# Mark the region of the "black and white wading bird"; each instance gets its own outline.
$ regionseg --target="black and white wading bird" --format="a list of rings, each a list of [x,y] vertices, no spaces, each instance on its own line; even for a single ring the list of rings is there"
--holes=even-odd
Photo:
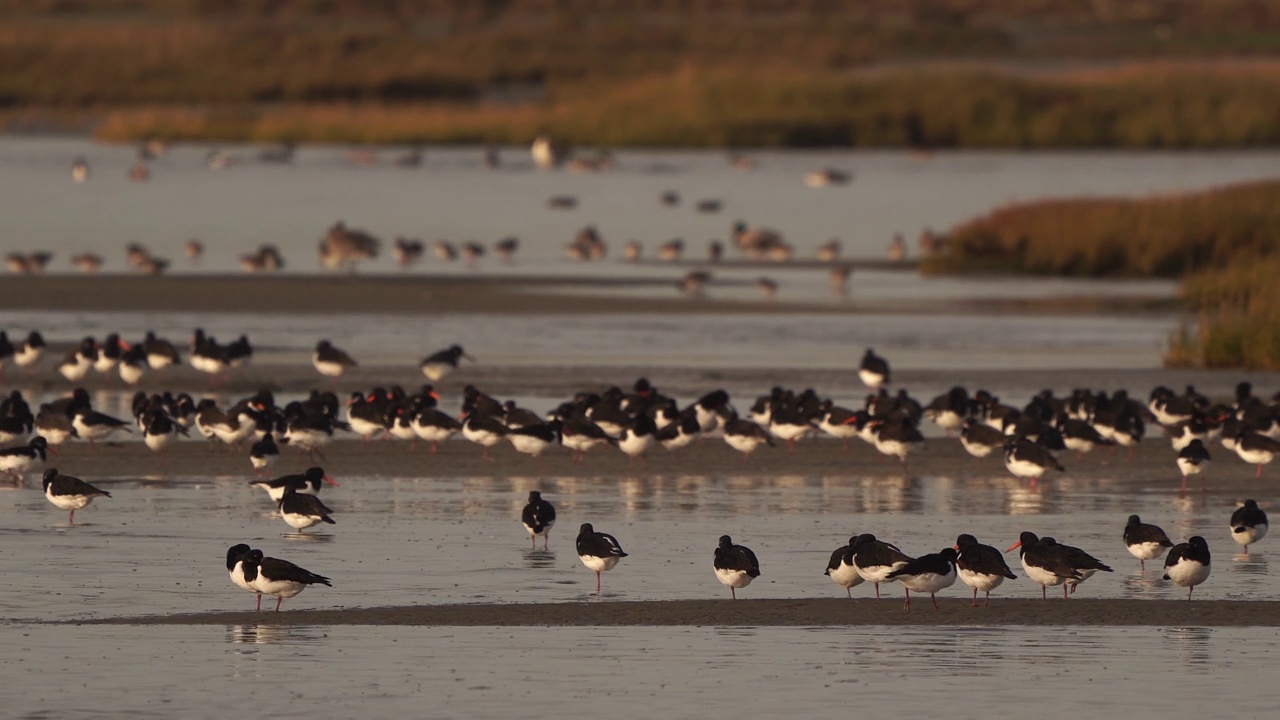
[[[279,611],[282,600],[296,596],[308,586],[314,584],[332,586],[329,578],[310,572],[290,562],[274,558],[264,557],[260,550],[250,550],[241,560],[243,577],[260,593],[277,597],[276,613]]]
[[[713,566],[718,581],[731,589],[731,599],[736,600],[736,589],[744,588],[760,575],[760,568],[758,560],[754,553],[746,546],[734,544],[730,536],[725,535],[719,538],[718,545],[714,553]]]
[[[273,479],[262,479],[251,481],[248,485],[261,489],[267,493],[270,499],[279,503],[288,491],[302,495],[318,495],[323,483],[328,483],[338,488],[338,483],[328,476],[322,467],[311,467],[301,474],[286,475]]]
[[[1077,547],[1060,544],[1052,537],[1043,537],[1039,539],[1041,544],[1056,549],[1061,555],[1079,574],[1079,578],[1071,578],[1066,581],[1066,589],[1073,595],[1077,590],[1079,585],[1100,571],[1113,573],[1113,569],[1092,555]]]
[[[851,588],[865,582],[854,564],[853,551],[853,546],[857,536],[849,538],[849,544],[837,548],[831,556],[824,574],[830,577],[835,584],[846,589],[848,598],[852,598]]]
[[[279,458],[280,452],[272,433],[268,432],[251,446],[249,457],[252,467],[259,476],[263,475],[265,471],[271,468]]]
[[[600,532],[596,532],[591,523],[585,523],[581,525],[579,534],[576,540],[576,549],[582,563],[588,568],[594,571],[597,577],[597,595],[601,590],[601,573],[613,569],[618,563],[620,559],[627,556],[616,539],[611,535]]]
[[[1187,487],[1187,478],[1192,475],[1201,475],[1202,492],[1207,490],[1204,480],[1203,474],[1211,462],[1210,454],[1202,441],[1197,439],[1192,441],[1178,453],[1176,463],[1182,475],[1180,492],[1185,494]]]
[[[278,505],[278,510],[282,519],[300,533],[307,528],[320,523],[337,524],[330,516],[331,510],[324,505],[316,495],[301,493],[290,486],[286,485]]]
[[[875,354],[869,347],[865,352],[859,367],[858,374],[861,381],[870,389],[874,391],[890,382],[890,369],[887,360]]]
[[[1143,523],[1138,515],[1129,515],[1123,534],[1123,539],[1128,550],[1132,555],[1140,560],[1140,569],[1145,572],[1145,560],[1158,557],[1166,552],[1173,544],[1163,529],[1155,525]]]
[[[954,584],[957,577],[955,562],[957,555],[956,549],[948,547],[937,553],[927,554],[916,558],[886,575],[886,579],[899,581],[903,586],[906,595],[905,606],[909,611],[910,605],[910,592],[914,590],[919,593],[929,593],[935,610],[939,609],[936,600],[936,593]]]
[[[420,369],[425,376],[435,383],[454,371],[459,367],[460,360],[464,358],[475,362],[475,358],[465,353],[464,349],[459,345],[454,345],[430,355],[421,361]]]
[[[855,567],[863,580],[874,583],[876,598],[880,599],[879,584],[888,581],[888,574],[908,564],[912,559],[893,545],[879,540],[872,534],[862,534],[853,539],[851,550]]]
[[[256,610],[260,612],[262,593],[245,577],[243,562],[245,557],[252,549],[249,545],[241,543],[233,546],[228,549],[226,557],[226,567],[231,580],[235,585],[249,592],[256,594],[257,598]]]
[[[74,515],[76,511],[87,506],[97,497],[111,497],[111,493],[99,489],[77,478],[59,474],[56,468],[48,468],[43,475],[43,487],[46,499],[57,508],[69,511],[68,524],[74,525]]]
[[[556,512],[554,506],[542,498],[540,491],[530,491],[528,501],[522,512],[522,523],[531,536],[531,549],[536,547],[536,537],[544,537],[544,550],[549,544],[549,534],[556,522]]]
[[[1193,536],[1187,542],[1178,544],[1172,547],[1165,560],[1163,579],[1172,581],[1180,587],[1188,587],[1187,600],[1190,601],[1194,587],[1206,581],[1210,574],[1210,553],[1206,540],[1200,536]]]
[[[1050,470],[1063,471],[1064,469],[1057,461],[1049,450],[1025,438],[1017,438],[1009,440],[1005,447],[1005,464],[1010,473],[1018,477],[1026,477],[1031,479],[1030,488],[1035,489],[1041,476]]]
[[[334,346],[329,340],[325,339],[318,342],[312,358],[314,367],[320,374],[333,379],[335,383],[349,368],[359,365],[347,352]]]
[[[26,473],[36,469],[47,461],[48,443],[42,435],[37,435],[29,440],[27,444],[9,448],[0,449],[0,471],[8,474],[16,481],[20,482],[24,480]]]
[[[1064,585],[1063,600],[1068,600],[1068,588],[1063,584],[1070,580],[1080,580],[1082,576],[1063,555],[1060,548],[1043,543],[1038,536],[1033,533],[1025,531],[1020,534],[1020,540],[1004,552],[1008,552],[1019,548],[1023,568],[1028,578],[1042,586],[1042,599],[1047,600],[1047,587],[1052,586]]]
[[[1258,542],[1266,536],[1268,529],[1268,521],[1266,513],[1258,506],[1256,500],[1248,499],[1243,505],[1235,510],[1230,519],[1232,538],[1244,548],[1244,553],[1248,554],[1249,546]]]
[[[973,598],[971,607],[977,607],[977,593],[981,590],[985,595],[984,607],[989,607],[989,598],[990,592],[1000,586],[1005,579],[1016,579],[1000,552],[997,548],[979,543],[975,536],[968,534],[960,534],[954,547],[958,554],[955,562],[959,579],[973,590]]]

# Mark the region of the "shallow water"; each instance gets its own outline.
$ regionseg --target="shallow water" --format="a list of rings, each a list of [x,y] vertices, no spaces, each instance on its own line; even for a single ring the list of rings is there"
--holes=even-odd
[[[764,575],[740,594],[760,598],[833,597],[844,593],[822,574],[831,552],[855,533],[872,532],[913,555],[935,552],[966,531],[1003,550],[1026,529],[1084,548],[1116,568],[1081,585],[1081,597],[1177,599],[1186,593],[1159,579],[1161,561],[1152,561],[1144,575],[1120,541],[1126,516],[1136,512],[1179,540],[1202,533],[1215,553],[1214,574],[1196,595],[1220,599],[1266,599],[1280,594],[1280,580],[1270,573],[1267,541],[1245,558],[1230,539],[1226,521],[1235,506],[1217,495],[1180,498],[1168,491],[1140,492],[1107,477],[1056,479],[1034,493],[996,466],[940,477],[860,477],[855,466],[842,476],[663,476],[456,478],[437,479],[341,476],[321,494],[338,524],[298,535],[276,517],[267,496],[240,478],[93,479],[112,495],[77,513],[78,526],[66,527],[66,513],[52,507],[37,488],[0,490],[0,535],[8,551],[0,562],[0,613],[9,618],[58,619],[252,608],[253,596],[231,585],[223,569],[226,548],[241,541],[334,579],[334,588],[316,587],[284,603],[285,608],[476,602],[541,602],[594,600],[594,575],[580,564],[573,547],[577,526],[586,521],[617,537],[630,556],[603,578],[604,599],[653,600],[720,597],[728,592],[714,580],[710,565],[716,537],[726,533],[757,551]],[[532,549],[518,518],[529,490],[540,489],[557,507],[559,519],[548,550]],[[1024,578],[1006,583],[995,596],[1034,597],[1041,589]],[[901,589],[886,585],[887,602],[900,602]],[[967,590],[959,584],[944,594],[961,597]],[[1017,554],[1008,555],[1009,564],[1021,575]],[[855,594],[868,597],[874,590],[859,585]]]
[[[293,718],[312,716],[380,718],[428,715],[432,717],[678,717],[723,718],[776,716],[827,717],[852,710],[906,717],[992,717],[999,709],[1036,707],[1040,718],[1075,717],[1095,711],[1107,716],[1191,718],[1225,707],[1233,717],[1266,717],[1280,696],[1268,671],[1280,657],[1275,630],[1224,628],[690,628],[673,632],[648,628],[194,627],[14,626],[2,627],[9,648],[1,659],[0,703],[9,717],[202,717],[253,716]],[[71,683],[56,680],[69,671],[75,674]]]
[[[593,275],[634,275],[638,270],[614,261],[577,266],[564,260],[562,247],[585,225],[596,224],[617,259],[624,241],[638,238],[650,250],[674,236],[686,239],[689,256],[702,258],[708,239],[726,239],[733,220],[778,228],[805,259],[830,238],[841,238],[847,257],[880,258],[893,233],[903,232],[913,247],[917,233],[928,227],[940,231],[1006,203],[1052,196],[1139,194],[1182,191],[1275,175],[1278,155],[1275,151],[1224,153],[1030,153],[984,152],[938,153],[925,159],[902,152],[815,151],[758,153],[759,170],[745,174],[733,172],[721,151],[629,151],[617,153],[618,169],[600,175],[533,171],[524,147],[504,150],[504,167],[492,172],[481,167],[481,149],[472,147],[430,148],[421,169],[398,168],[388,162],[394,151],[382,152],[384,164],[371,167],[349,165],[342,147],[301,147],[292,166],[257,164],[257,147],[221,147],[246,162],[215,172],[203,163],[209,145],[180,145],[152,164],[152,180],[142,184],[125,179],[135,148],[93,144],[84,139],[0,138],[0,215],[6,218],[7,249],[49,248],[58,253],[58,269],[72,253],[92,249],[109,258],[108,270],[122,270],[124,244],[143,241],[159,255],[179,260],[174,269],[237,271],[236,257],[264,242],[280,246],[289,272],[317,270],[316,243],[330,224],[341,218],[390,242],[397,235],[489,243],[513,234],[523,242],[514,266],[483,260],[484,270],[508,273],[578,272]],[[856,174],[850,186],[815,190],[801,184],[803,173],[821,167],[841,168]],[[199,268],[191,268],[181,256],[182,243],[191,236],[203,239],[209,251]],[[70,181],[70,164],[81,155],[92,167],[91,181],[79,186]],[[580,198],[578,209],[564,213],[546,208],[548,197],[568,194]],[[719,214],[696,214],[690,204],[700,198],[721,198],[725,209]],[[661,207],[657,196],[668,189],[678,191],[685,200],[678,208]],[[461,272],[467,269],[430,258],[421,267]],[[375,265],[390,270],[392,263],[385,252]]]

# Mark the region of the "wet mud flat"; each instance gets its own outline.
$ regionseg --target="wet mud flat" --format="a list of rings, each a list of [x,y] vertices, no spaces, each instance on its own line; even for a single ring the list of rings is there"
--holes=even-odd
[[[970,607],[969,599],[939,598],[939,610],[934,610],[927,596],[913,596],[911,609],[906,609],[896,587],[886,586],[884,599],[858,598],[719,600],[618,601],[603,600],[573,603],[427,605],[274,612],[224,612],[112,618],[86,621],[82,624],[145,625],[383,626],[517,626],[538,627],[617,626],[677,627],[688,626],[754,627],[867,626],[1050,626],[1233,627],[1237,626],[1280,627],[1280,605],[1269,601],[1084,599],[1065,600],[1051,592],[1049,600],[993,598],[990,607]]]

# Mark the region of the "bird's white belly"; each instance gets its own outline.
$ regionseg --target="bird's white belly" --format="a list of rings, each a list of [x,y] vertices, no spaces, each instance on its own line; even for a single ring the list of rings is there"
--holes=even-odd
[[[1127,546],[1128,550],[1133,556],[1142,560],[1153,559],[1160,555],[1164,548],[1159,542],[1145,542]]]
[[[724,437],[726,443],[733,448],[741,452],[749,454],[753,452],[760,444],[766,442],[762,439],[754,436],[732,435],[726,434]]]
[[[585,555],[587,556],[580,556],[581,561],[587,568],[597,572],[601,572],[610,570],[616,566],[621,558],[615,556],[601,557]]]
[[[1210,574],[1210,565],[1182,558],[1174,565],[1165,567],[1165,572],[1176,585],[1183,587],[1196,586],[1206,581]]]
[[[1239,457],[1246,463],[1255,465],[1268,464],[1273,460],[1274,456],[1271,452],[1264,450],[1247,450],[1238,444],[1235,449]]]
[[[754,578],[747,573],[747,571],[730,569],[715,568],[715,573],[718,580],[723,584],[730,587],[738,589],[744,588],[750,584]]]
[[[532,455],[539,455],[551,444],[540,438],[525,435],[513,434],[508,436],[515,449],[520,452]]]
[[[1061,577],[1043,569],[1027,564],[1024,557],[1022,564],[1028,578],[1034,582],[1046,586],[1056,586],[1065,582],[1067,578]]]
[[[857,571],[862,578],[868,582],[877,583],[887,582],[886,577],[892,572],[905,565],[906,561],[899,561],[891,565],[883,566],[857,567]]]
[[[92,496],[78,495],[54,495],[50,493],[46,493],[46,497],[54,506],[64,510],[78,510],[83,508],[90,504],[93,498]]]
[[[638,436],[632,433],[628,432],[619,443],[619,449],[626,454],[633,457],[643,454],[648,450],[653,440],[651,435]]]
[[[995,446],[980,444],[982,443],[972,443],[962,437],[961,442],[965,450],[971,455],[976,458],[982,458],[991,454],[994,450]]]
[[[260,574],[253,583],[256,589],[262,593],[287,599],[297,595],[307,586],[303,583],[285,580],[269,580]]]
[[[945,574],[929,573],[910,576],[901,576],[896,579],[909,590],[921,593],[934,593],[951,586],[955,583],[957,575],[953,568]]]
[[[851,588],[863,583],[864,579],[853,565],[842,562],[839,567],[829,572],[829,575],[834,583],[845,588]]]
[[[1183,458],[1177,458],[1177,465],[1184,476],[1200,474],[1210,462],[1208,461],[1202,461],[1195,463]]]
[[[1006,578],[1003,575],[982,573],[962,568],[958,568],[957,573],[960,579],[963,583],[971,588],[984,592],[989,592],[1000,586]]]
[[[1258,525],[1251,528],[1247,527],[1243,532],[1236,532],[1233,528],[1232,533],[1233,538],[1238,544],[1245,545],[1252,545],[1264,538],[1268,531],[1268,525]]]
[[[317,357],[313,357],[313,364],[317,371],[321,374],[328,377],[340,377],[345,371],[346,367],[342,363],[322,361]]]
[[[1006,459],[1006,468],[1014,475],[1020,477],[1038,477],[1044,473],[1045,469],[1037,464],[1023,460],[1011,459]]]
[[[282,513],[281,517],[287,524],[296,529],[304,529],[322,522],[319,517],[292,513]]]

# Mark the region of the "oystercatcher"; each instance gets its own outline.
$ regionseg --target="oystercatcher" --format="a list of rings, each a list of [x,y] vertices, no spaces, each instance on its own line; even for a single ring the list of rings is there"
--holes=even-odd
[[[536,547],[536,537],[544,537],[544,550],[549,544],[549,534],[556,522],[556,512],[554,506],[542,498],[540,491],[530,491],[527,503],[522,512],[522,523],[531,536],[531,549]]]
[[[550,422],[508,429],[505,436],[517,451],[540,459],[543,452],[550,447],[559,444],[562,424],[558,419]]]
[[[53,409],[45,404],[35,419],[34,431],[46,438],[48,445],[55,446],[60,445],[70,439],[78,436],[71,419],[64,413]]]
[[[150,409],[144,417],[143,438],[147,447],[154,451],[162,453],[171,442],[176,439],[178,434],[187,435],[188,431],[179,425],[162,409],[157,407]]]
[[[324,505],[316,495],[300,493],[286,484],[278,505],[278,509],[281,517],[287,524],[301,532],[307,528],[322,522],[330,524],[337,524],[330,516],[331,510]]]
[[[1140,569],[1145,572],[1145,560],[1155,558],[1164,553],[1165,549],[1174,546],[1165,531],[1156,525],[1143,523],[1137,515],[1129,515],[1123,534],[1123,539],[1129,552],[1140,561]]]
[[[665,448],[670,451],[679,450],[693,443],[702,431],[697,417],[693,413],[685,412],[677,415],[673,421],[658,430],[654,438]]]
[[[1235,510],[1231,516],[1230,523],[1233,539],[1243,547],[1247,555],[1249,546],[1258,542],[1266,536],[1268,529],[1268,522],[1266,513],[1258,506],[1256,500],[1248,499],[1243,505]]]
[[[32,367],[43,355],[45,344],[42,334],[34,330],[29,332],[27,338],[15,348],[15,352],[13,358],[16,365],[24,369]]]
[[[1080,580],[1083,576],[1066,558],[1060,546],[1046,544],[1033,533],[1025,531],[1020,534],[1020,540],[1004,552],[1019,549],[1022,565],[1029,579],[1042,585],[1042,599],[1047,600],[1047,587],[1061,585],[1070,580]],[[1068,589],[1064,584],[1064,601],[1068,599]]]
[[[951,586],[955,583],[957,575],[955,562],[957,557],[956,549],[948,547],[937,553],[927,554],[914,559],[886,575],[886,580],[897,580],[903,585],[906,596],[905,607],[910,610],[910,592],[914,590],[919,593],[929,593],[935,610],[939,609],[936,600],[936,592]]]
[[[947,393],[934,398],[928,405],[923,408],[923,416],[932,421],[945,431],[946,435],[950,437],[953,431],[961,429],[969,414],[970,402],[968,391],[964,387],[957,386],[952,388]]]
[[[124,352],[130,348],[129,344],[122,341],[117,333],[110,333],[99,347],[98,357],[94,362],[94,369],[101,373],[106,373],[115,368]]]
[[[896,546],[879,540],[873,534],[862,534],[853,539],[850,550],[853,558],[853,563],[859,574],[866,581],[872,582],[875,587],[876,598],[880,599],[879,584],[886,581],[889,574],[910,562],[912,558],[901,552]]]
[[[997,548],[980,543],[972,534],[961,534],[957,538],[954,548],[958,553],[955,562],[960,580],[973,589],[973,598],[971,607],[977,607],[977,593],[982,590],[985,594],[985,607],[989,607],[989,593],[1003,583],[1004,579],[1016,579],[1000,552]]]
[[[865,352],[859,367],[858,374],[861,381],[873,391],[890,382],[890,369],[887,360],[875,354],[869,347]]]
[[[924,448],[924,439],[913,421],[907,416],[880,422],[876,425],[875,440],[875,446],[878,452],[885,455],[898,457],[905,469],[907,458],[910,453],[919,451]]]
[[[1110,446],[1115,444],[1113,440],[1103,437],[1094,426],[1083,420],[1069,416],[1064,413],[1058,417],[1056,426],[1062,436],[1066,449],[1076,452],[1078,460],[1085,454],[1090,452],[1098,445]]]
[[[1257,465],[1255,477],[1260,478],[1262,474],[1263,465],[1268,464],[1273,460],[1276,454],[1280,454],[1280,441],[1256,432],[1242,431],[1236,435],[1235,450],[1239,457],[1247,463]]]
[[[411,419],[410,425],[417,437],[431,444],[431,454],[437,454],[439,443],[446,441],[462,429],[462,425],[456,419],[432,407],[423,407],[416,412]]]
[[[261,476],[265,470],[270,469],[279,458],[280,452],[272,433],[268,432],[263,438],[252,445],[249,454],[249,459],[257,474]]]
[[[961,443],[965,450],[972,456],[979,459],[986,457],[996,450],[1004,448],[1009,438],[1002,432],[973,417],[968,417],[963,422],[960,437]]]
[[[58,372],[71,382],[77,382],[83,379],[94,364],[98,358],[97,343],[91,338],[85,338],[76,350],[69,352],[57,367]]]
[[[489,449],[501,441],[508,432],[508,428],[496,417],[484,413],[472,412],[465,420],[462,427],[463,437],[483,447],[482,459],[489,459]]]
[[[47,461],[48,441],[41,435],[37,435],[29,440],[27,444],[10,448],[0,449],[0,471],[8,473],[16,481],[21,482],[29,471],[37,464],[43,465]]]
[[[1040,477],[1049,470],[1063,471],[1064,469],[1053,456],[1050,451],[1025,438],[1011,438],[1005,446],[1005,461],[1006,467],[1014,476],[1031,478],[1031,489],[1035,488]]]
[[[758,560],[754,553],[746,546],[734,544],[729,535],[724,535],[719,538],[718,545],[714,553],[713,566],[717,580],[731,589],[731,599],[736,600],[736,589],[746,587],[761,574]]]
[[[259,593],[277,596],[276,612],[279,612],[282,599],[295,597],[308,586],[314,584],[332,586],[329,578],[315,574],[287,561],[263,556],[261,550],[250,550],[241,560],[243,576]]]
[[[851,537],[848,544],[837,548],[832,554],[824,574],[830,577],[834,583],[846,589],[848,598],[852,598],[851,588],[865,582],[855,566],[852,549],[857,537]]]
[[[170,341],[158,338],[154,332],[148,331],[141,345],[148,365],[152,370],[162,370],[166,367],[180,362],[180,355]]]
[[[91,450],[96,440],[105,440],[120,431],[132,433],[129,423],[103,413],[84,408],[77,411],[72,417],[72,424],[79,438],[87,440]]]
[[[561,441],[564,446],[574,452],[574,457],[579,463],[584,461],[586,452],[597,445],[604,444],[618,445],[618,440],[603,429],[589,418],[579,412],[575,412],[562,420],[561,435]]]
[[[339,484],[327,475],[322,467],[311,467],[301,474],[288,475],[269,480],[265,479],[251,481],[248,485],[264,490],[273,501],[280,502],[288,491],[303,495],[318,495],[322,486],[322,482],[326,482],[338,488]]]
[[[1044,537],[1040,539],[1041,544],[1057,550],[1061,555],[1078,573],[1081,577],[1068,579],[1066,582],[1071,594],[1075,593],[1081,583],[1093,576],[1099,571],[1113,572],[1113,569],[1088,553],[1077,547],[1059,544],[1053,537]]]
[[[616,539],[611,535],[600,532],[596,532],[591,523],[585,523],[581,525],[579,534],[576,540],[576,548],[581,561],[584,565],[595,572],[597,577],[597,595],[601,590],[601,573],[615,567],[620,559],[627,556]]]
[[[348,368],[354,367],[359,364],[346,352],[336,347],[329,340],[325,339],[318,342],[312,358],[314,367],[322,375],[336,379],[342,376]]]
[[[1190,602],[1194,587],[1206,581],[1210,573],[1210,553],[1206,540],[1200,536],[1193,536],[1187,542],[1178,544],[1172,547],[1165,560],[1163,580],[1172,580],[1177,586],[1189,588],[1187,598]]]
[[[693,404],[694,414],[699,426],[699,433],[710,433],[715,431],[723,419],[729,416],[732,410],[728,393],[723,390],[715,390],[703,396]]]
[[[69,510],[68,524],[74,525],[74,511],[87,507],[96,497],[111,497],[111,493],[99,489],[77,478],[59,474],[56,468],[50,468],[44,471],[42,483],[45,495],[49,502],[59,509]]]
[[[127,385],[134,386],[142,379],[148,367],[144,349],[139,345],[133,345],[119,358],[118,371],[121,378]]]
[[[760,444],[774,445],[771,434],[759,425],[749,420],[740,419],[735,415],[724,423],[723,434],[725,442],[731,447],[749,457]]]
[[[244,572],[243,560],[252,549],[249,545],[241,543],[233,546],[228,549],[226,557],[226,565],[231,581],[239,587],[257,595],[257,605],[256,610],[260,611],[262,593],[245,577]]]
[[[453,345],[446,349],[433,353],[420,362],[420,368],[423,374],[435,383],[458,368],[461,359],[465,358],[475,362],[474,358],[467,354],[460,345]]]
[[[857,424],[858,415],[856,411],[834,405],[832,401],[828,400],[823,404],[818,426],[822,431],[842,441],[842,451],[848,452],[849,446],[849,440],[859,435],[860,429]]]
[[[632,421],[631,425],[624,429],[618,443],[618,448],[632,460],[645,454],[652,445],[656,431],[656,426],[651,418],[645,415],[639,415]]]

